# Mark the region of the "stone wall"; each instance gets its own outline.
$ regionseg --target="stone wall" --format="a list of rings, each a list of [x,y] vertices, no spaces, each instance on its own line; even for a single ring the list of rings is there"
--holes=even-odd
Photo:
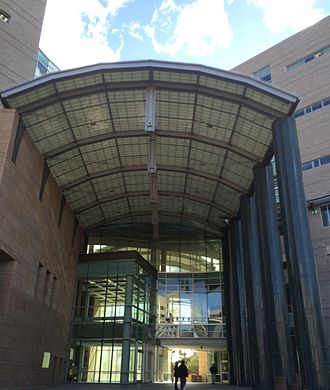
[[[0,388],[14,386],[21,389],[23,385],[63,382],[65,375],[70,325],[75,287],[76,267],[78,256],[83,250],[85,238],[79,226],[73,239],[75,219],[68,205],[64,207],[60,227],[59,220],[61,193],[53,178],[49,176],[42,199],[38,200],[43,169],[43,161],[27,133],[24,135],[15,164],[11,158],[18,120],[15,110],[0,109],[0,301]],[[51,352],[49,368],[42,368],[42,364],[44,352]]]

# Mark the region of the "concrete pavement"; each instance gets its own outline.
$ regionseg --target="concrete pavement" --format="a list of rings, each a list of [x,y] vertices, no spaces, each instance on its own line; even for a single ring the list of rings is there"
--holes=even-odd
[[[174,390],[174,385],[170,383],[163,383],[141,384],[120,385],[116,384],[85,384],[69,383],[67,384],[55,385],[35,386],[26,388],[26,389],[37,390],[43,390],[47,389],[52,390],[121,390],[125,389],[134,390]],[[228,385],[218,384],[214,385],[207,383],[187,383],[185,390],[244,390],[251,390],[251,387],[237,387]]]

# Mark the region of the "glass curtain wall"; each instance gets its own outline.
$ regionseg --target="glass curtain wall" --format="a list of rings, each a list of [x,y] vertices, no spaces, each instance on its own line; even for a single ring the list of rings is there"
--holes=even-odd
[[[157,304],[157,330],[156,337],[161,338],[225,338],[225,320],[223,314],[223,274],[219,272],[211,272],[207,273],[158,273]]]
[[[110,237],[100,231],[97,236],[95,235],[89,240],[88,253],[100,253],[135,250],[156,268],[160,272],[168,272],[172,273],[185,272],[203,272],[222,271],[222,256],[221,241],[218,239],[201,236],[190,238],[186,238],[178,236],[174,239],[167,239],[161,240],[156,243],[135,239],[129,239],[121,237]]]
[[[122,383],[122,370],[124,366],[129,368],[128,377],[128,383],[134,383],[141,380],[146,381],[151,381],[152,361],[152,353],[154,346],[155,324],[155,294],[156,283],[155,276],[150,274],[138,264],[133,261],[108,261],[89,263],[79,263],[78,268],[78,281],[71,342],[73,351],[68,380],[82,382],[113,383]],[[145,369],[142,373],[142,359],[145,359]],[[132,294],[126,292],[131,290]]]
[[[170,345],[172,338],[176,345],[180,341],[183,345],[189,345],[189,340],[200,338],[202,343],[202,339],[213,339],[217,340],[226,338],[226,321],[224,317],[224,289],[221,240],[201,235],[192,237],[179,235],[177,237],[164,239],[154,242],[131,237],[130,238],[109,236],[104,230],[90,236],[88,247],[88,253],[100,253],[135,250],[158,270],[157,287],[156,337],[158,345]],[[154,376],[154,380],[166,380],[166,374],[170,380],[172,370],[166,367],[172,364],[171,359],[167,358],[168,350],[160,347],[156,353],[154,363],[156,370],[159,374]]]

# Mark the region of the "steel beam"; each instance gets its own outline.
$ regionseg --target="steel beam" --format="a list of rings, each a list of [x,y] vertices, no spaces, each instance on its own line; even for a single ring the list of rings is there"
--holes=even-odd
[[[159,191],[158,194],[161,197],[182,198],[190,200],[204,204],[216,209],[223,213],[223,217],[228,218],[234,211],[225,208],[221,205],[210,201],[206,199],[181,192]],[[98,205],[126,198],[137,197],[143,197],[147,198],[151,194],[146,191],[135,191],[137,192],[122,193],[117,195],[109,196],[104,198],[100,198],[97,200],[89,203],[73,211],[78,215]]]
[[[224,149],[227,149],[233,153],[238,155],[254,163],[260,160],[263,157],[256,155],[230,143],[201,135],[192,133],[188,133],[177,131],[157,130],[157,136],[159,137],[181,139],[186,139],[202,143],[207,145],[214,146]],[[104,134],[88,137],[66,144],[44,154],[43,157],[48,160],[57,157],[62,154],[79,147],[116,139],[142,137],[147,137],[147,134],[138,130],[131,130],[118,133],[116,132],[108,132]]]
[[[84,230],[89,231],[97,227],[102,227],[100,226],[106,225],[112,222],[116,222],[126,218],[144,216],[151,216],[151,210],[148,211],[128,213],[124,214],[104,220],[101,220],[94,224],[84,227]],[[172,212],[161,212],[160,210],[159,215],[168,216],[187,219],[196,222],[217,232],[220,233],[220,226],[214,225],[209,222],[190,215],[180,213],[179,214]]]
[[[22,114],[28,113],[38,109],[38,110],[57,103],[70,99],[82,97],[88,95],[100,93],[107,93],[108,91],[141,90],[151,87],[167,90],[172,90],[180,92],[185,92],[196,93],[216,99],[223,100],[243,106],[262,114],[270,118],[277,118],[283,116],[284,113],[274,108],[257,101],[248,98],[248,97],[226,91],[208,87],[204,85],[199,85],[191,84],[179,83],[167,81],[155,81],[144,80],[142,81],[116,82],[109,82],[58,92],[34,102],[23,105],[17,109]],[[8,101],[8,96],[4,98]],[[284,114],[290,114],[288,112]]]
[[[218,183],[222,184],[230,188],[235,191],[239,194],[245,194],[246,188],[239,185],[224,178],[219,177],[216,175],[211,174],[201,171],[190,168],[183,167],[158,164],[157,167],[158,171],[160,170],[183,173],[186,174],[186,173],[214,181]],[[108,170],[102,171],[87,175],[66,184],[61,187],[61,191],[67,191],[73,188],[90,180],[97,179],[116,174],[123,172],[145,171],[145,165],[133,165],[131,166],[125,166],[114,168]]]

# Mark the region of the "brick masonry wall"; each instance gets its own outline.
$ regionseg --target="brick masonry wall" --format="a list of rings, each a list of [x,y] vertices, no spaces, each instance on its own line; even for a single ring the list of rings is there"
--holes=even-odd
[[[18,120],[15,110],[1,110],[0,112],[0,249],[12,258],[12,261],[0,261],[0,388],[14,386],[20,389],[23,385],[55,383],[63,381],[65,374],[65,360],[67,359],[69,334],[75,286],[76,268],[79,253],[83,251],[85,236],[78,226],[73,246],[72,242],[75,220],[69,206],[65,206],[60,227],[58,226],[61,198],[61,193],[53,178],[49,176],[41,202],[38,198],[43,170],[43,162],[28,134],[24,135],[15,164],[11,158]],[[41,368],[44,351],[51,352],[50,368]]]

